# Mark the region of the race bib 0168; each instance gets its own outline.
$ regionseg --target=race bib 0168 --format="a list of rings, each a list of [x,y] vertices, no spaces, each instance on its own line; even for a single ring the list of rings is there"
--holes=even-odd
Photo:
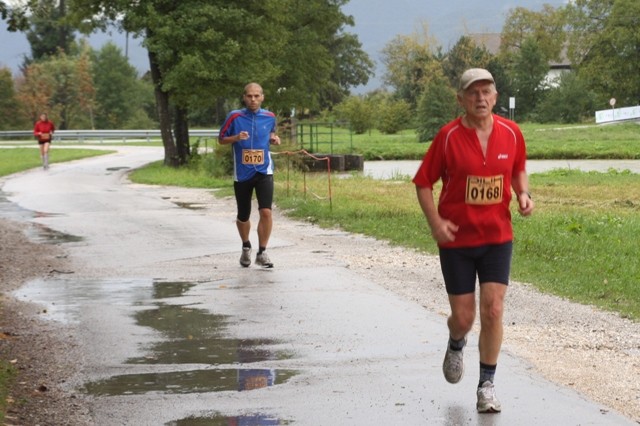
[[[260,165],[264,164],[264,150],[252,149],[243,149],[242,154],[242,163],[248,165]]]
[[[502,203],[503,195],[503,184],[504,180],[503,175],[498,175],[496,176],[483,177],[477,176],[468,176],[466,188],[465,201],[467,204],[480,205],[488,205]]]

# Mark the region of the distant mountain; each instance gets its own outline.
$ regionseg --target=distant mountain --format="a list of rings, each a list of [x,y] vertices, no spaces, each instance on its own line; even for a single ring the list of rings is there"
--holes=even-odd
[[[523,7],[534,10],[540,10],[545,3],[555,7],[565,4],[568,0],[485,0],[481,2],[473,2],[469,0],[447,0],[443,1],[415,0],[351,0],[343,8],[344,13],[354,16],[355,26],[346,30],[357,35],[365,51],[378,63],[375,77],[365,86],[356,88],[356,92],[363,93],[380,87],[384,71],[379,63],[381,49],[398,34],[410,34],[419,30],[422,23],[426,23],[430,32],[439,42],[445,50],[453,46],[462,35],[469,33],[492,32],[500,32],[508,11],[516,7]],[[5,22],[0,22],[0,66],[7,66],[16,72],[25,55],[30,54],[30,47],[25,35],[21,33],[8,33]],[[128,53],[130,62],[142,73],[148,70],[148,60],[146,50],[140,46],[140,41],[129,38]],[[90,44],[98,49],[110,39],[124,51],[127,47],[127,39],[125,35],[116,32],[112,34],[95,34],[90,37]]]

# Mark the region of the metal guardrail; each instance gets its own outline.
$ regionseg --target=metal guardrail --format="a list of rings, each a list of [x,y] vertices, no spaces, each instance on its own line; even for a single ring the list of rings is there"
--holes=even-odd
[[[89,142],[96,141],[103,143],[105,140],[110,141],[121,140],[124,144],[128,141],[139,141],[141,140],[149,142],[153,139],[161,139],[161,134],[160,130],[57,130],[53,135],[53,141],[72,140],[80,142]],[[17,130],[15,131],[0,131],[0,139],[28,139],[33,138],[33,132],[28,130]],[[217,138],[219,134],[219,129],[195,129],[189,131],[189,135],[193,137]]]

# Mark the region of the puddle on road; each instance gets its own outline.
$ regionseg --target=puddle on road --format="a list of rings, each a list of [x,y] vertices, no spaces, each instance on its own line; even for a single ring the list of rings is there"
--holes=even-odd
[[[12,202],[8,199],[6,193],[0,190],[0,216],[10,219],[17,220],[26,220],[30,219],[34,217],[34,212],[23,208]]]
[[[114,376],[107,379],[86,384],[84,389],[90,394],[96,396],[114,396],[137,395],[152,393],[173,394],[183,394],[228,391],[248,391],[284,383],[298,373],[293,370],[258,369],[217,369],[209,370],[205,369],[162,373],[155,373],[135,374]]]
[[[34,242],[39,243],[56,245],[66,243],[83,241],[83,238],[77,236],[56,231],[44,225],[37,223],[32,223],[30,227],[25,232],[29,239]]]
[[[269,339],[241,339],[233,337],[227,330],[234,320],[231,316],[215,314],[194,304],[175,304],[199,283],[193,282],[165,282],[148,279],[118,279],[80,280],[79,279],[35,280],[16,292],[19,298],[47,305],[47,314],[49,318],[65,322],[76,322],[82,319],[79,313],[94,306],[107,305],[131,306],[131,314],[138,326],[151,328],[162,336],[161,340],[146,344],[142,347],[144,356],[129,359],[124,363],[131,365],[162,366],[163,370],[180,365],[172,371],[150,372],[117,375],[84,384],[83,391],[95,396],[119,396],[153,394],[182,394],[229,391],[240,392],[280,385],[299,374],[298,370],[266,368],[261,364],[252,369],[252,364],[293,358],[293,354],[272,348],[283,343]],[[188,422],[197,420],[186,420],[181,425],[198,424]],[[196,369],[193,365],[199,365],[204,368]]]
[[[236,339],[224,336],[225,330],[230,321],[229,317],[212,314],[206,310],[198,309],[191,305],[168,305],[159,303],[155,309],[141,311],[135,314],[136,323],[141,326],[150,327],[162,333],[168,340],[152,344],[148,349],[148,354],[143,358],[130,359],[126,363],[137,364],[223,364],[248,363],[279,359],[288,359],[292,356],[284,352],[273,352],[266,347],[278,343],[268,339]]]
[[[146,279],[111,279],[81,280],[70,278],[66,279],[40,279],[31,281],[26,285],[14,292],[15,296],[20,300],[25,300],[46,306],[47,318],[64,323],[77,323],[80,319],[80,310],[89,308],[94,305],[134,305],[149,298],[150,280]]]
[[[59,244],[71,242],[77,242],[82,241],[82,237],[80,237],[56,231],[44,225],[33,222],[29,222],[30,226],[26,229],[25,233],[30,240],[36,243],[51,244]],[[50,213],[36,212],[25,209],[14,203],[9,201],[5,193],[0,190],[0,217],[23,222],[27,222],[35,218],[40,218],[55,217],[60,215]]]
[[[227,426],[231,425],[258,426],[267,426],[288,425],[293,424],[293,422],[279,419],[270,415],[262,414],[258,414],[235,416],[225,416],[217,413],[211,417],[192,417],[183,419],[176,421],[165,423],[165,426]]]
[[[291,359],[293,355],[284,351],[275,351],[269,348],[279,342],[269,339],[239,339],[228,335],[227,328],[234,319],[228,316],[215,314],[191,304],[187,305],[168,304],[162,299],[179,298],[197,284],[188,282],[154,282],[148,290],[155,301],[155,308],[140,310],[133,314],[137,325],[154,329],[166,339],[148,345],[144,348],[145,356],[128,359],[126,364],[157,365],[198,364],[208,366],[230,365],[235,367],[154,373],[124,374],[85,384],[85,392],[97,396],[134,395],[149,393],[163,393],[174,394],[250,390],[282,384],[299,373],[294,370],[287,370],[263,368],[245,368],[249,364],[274,360]]]

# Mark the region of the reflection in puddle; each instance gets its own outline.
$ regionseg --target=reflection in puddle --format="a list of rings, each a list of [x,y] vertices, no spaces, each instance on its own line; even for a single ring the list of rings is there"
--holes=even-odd
[[[271,349],[276,345],[283,344],[274,340],[257,338],[245,339],[234,338],[227,330],[234,320],[232,316],[214,314],[193,304],[169,304],[178,301],[198,284],[193,282],[164,282],[147,279],[116,279],[88,280],[68,279],[64,280],[35,280],[17,291],[18,297],[47,305],[49,318],[64,321],[79,321],[81,311],[102,305],[118,305],[132,308],[132,316],[138,326],[152,329],[162,336],[161,340],[145,344],[142,357],[128,359],[126,363],[132,368],[136,366],[163,366],[161,372],[149,372],[149,367],[142,373],[122,374],[83,384],[84,391],[95,396],[118,396],[151,394],[187,394],[211,392],[242,392],[275,386],[286,382],[300,373],[295,370],[267,368],[251,368],[252,364],[293,358],[291,353]],[[285,424],[274,418],[261,416],[245,416],[220,419],[228,424]],[[184,419],[180,425],[198,424],[196,419]],[[206,419],[206,424],[214,424],[211,419]],[[183,371],[178,365],[188,369]],[[166,371],[173,367],[174,371]]]
[[[155,281],[153,284],[153,292],[152,297],[155,299],[163,299],[168,298],[179,297],[183,295],[188,292],[191,288],[195,287],[196,283],[190,282],[163,282]]]
[[[256,369],[216,369],[214,370],[195,370],[160,373],[131,374],[114,376],[107,379],[86,384],[85,389],[90,395],[98,396],[138,395],[152,393],[177,394],[202,393],[209,392],[253,390],[286,382],[298,373],[294,370]],[[252,386],[249,388],[242,388],[242,386]]]
[[[244,415],[231,417],[217,414],[212,417],[192,417],[171,422],[165,424],[165,426],[265,426],[288,425],[293,423],[286,420],[281,420],[270,415],[260,414]]]
[[[127,364],[153,365],[198,364],[207,366],[218,365],[245,366],[252,363],[274,360],[288,359],[293,356],[283,351],[273,351],[267,348],[279,342],[268,339],[239,339],[228,336],[227,329],[233,317],[213,314],[208,310],[196,308],[192,305],[176,305],[158,301],[155,308],[139,310],[133,315],[137,325],[157,330],[165,339],[145,347],[145,356],[126,360]],[[87,393],[98,396],[133,395],[156,392],[172,394],[230,391],[248,391],[273,386],[284,382],[297,374],[295,370],[279,370],[267,368],[222,368],[211,369],[118,375],[102,380],[85,384]],[[150,292],[156,300],[177,298],[188,292],[196,284],[187,282],[162,282],[154,281]]]
[[[137,325],[154,328],[170,339],[155,343],[148,348],[148,353],[145,357],[130,359],[127,363],[138,364],[227,364],[248,363],[279,359],[288,359],[292,357],[288,354],[283,352],[275,353],[262,347],[278,343],[268,339],[236,339],[223,336],[230,317],[212,314],[208,311],[194,308],[190,305],[172,305],[158,304],[158,308],[154,309],[141,311],[135,314]]]
[[[34,223],[26,230],[26,234],[31,241],[38,243],[49,244],[53,245],[74,242],[80,242],[84,238],[56,231],[41,224]]]

